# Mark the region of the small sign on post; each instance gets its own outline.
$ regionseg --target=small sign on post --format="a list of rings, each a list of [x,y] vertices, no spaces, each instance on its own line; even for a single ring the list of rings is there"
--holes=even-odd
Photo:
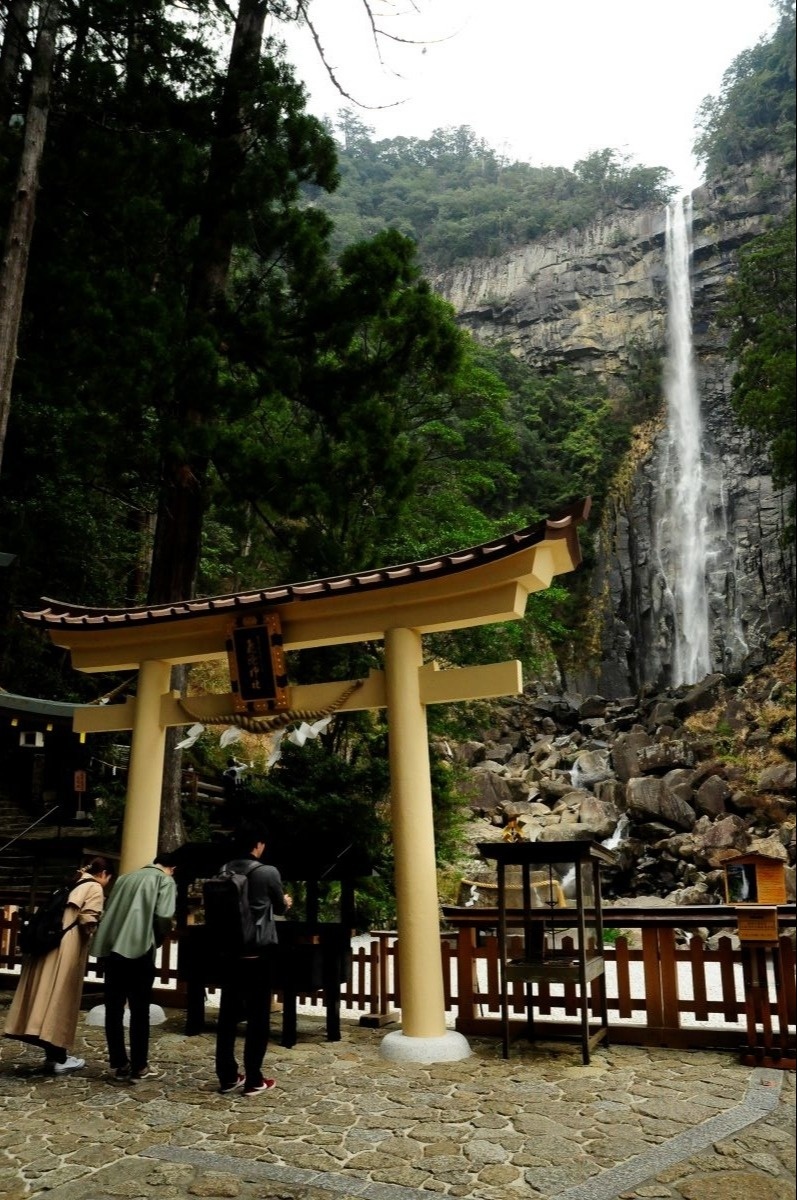
[[[80,821],[85,820],[86,814],[83,808],[83,797],[87,789],[87,776],[85,770],[79,769],[74,772],[73,781],[73,787],[77,797],[77,810],[75,816],[76,820]]]

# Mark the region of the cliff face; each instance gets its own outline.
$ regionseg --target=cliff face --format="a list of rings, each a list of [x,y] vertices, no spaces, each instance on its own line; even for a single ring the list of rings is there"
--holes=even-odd
[[[732,367],[725,358],[726,332],[717,321],[739,248],[785,214],[794,197],[794,178],[776,160],[765,160],[720,183],[705,185],[694,193],[693,332],[704,435],[703,459],[716,538],[707,576],[714,670],[732,674],[755,663],[772,634],[794,620],[794,554],[780,543],[788,498],[774,492],[766,460],[734,421],[729,402]],[[664,355],[666,335],[665,212],[658,209],[623,213],[561,238],[550,237],[496,260],[479,261],[435,279],[436,289],[455,306],[461,323],[482,342],[508,341],[517,355],[543,369],[565,364],[579,373],[595,374],[621,402],[640,345]],[[594,663],[581,664],[569,682],[580,691],[597,690],[610,697],[626,695],[648,683],[660,687],[670,684],[672,644],[661,566],[656,553],[657,494],[665,438],[660,430],[639,456],[629,484],[609,502],[591,588],[601,629],[599,656]]]

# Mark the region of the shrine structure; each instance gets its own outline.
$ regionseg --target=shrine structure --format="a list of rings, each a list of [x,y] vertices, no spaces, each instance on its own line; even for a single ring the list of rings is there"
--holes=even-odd
[[[47,632],[55,644],[70,651],[73,668],[86,672],[138,672],[136,695],[120,703],[76,709],[75,732],[132,731],[120,871],[129,872],[152,860],[157,847],[166,729],[199,721],[236,724],[266,732],[310,712],[385,708],[388,724],[402,1028],[384,1036],[382,1054],[394,1060],[433,1062],[464,1058],[471,1052],[463,1035],[446,1029],[426,709],[428,705],[520,694],[524,685],[519,661],[448,669],[423,660],[423,635],[522,618],[529,594],[547,588],[555,576],[573,570],[581,560],[576,526],[586,518],[590,501],[581,501],[560,514],[478,546],[417,562],[223,596],[126,609],[102,610],[44,599],[42,609],[21,614],[27,622]],[[292,687],[286,655],[326,645],[382,641],[385,667],[362,680]],[[231,692],[186,698],[170,690],[171,667],[226,657],[230,663]]]

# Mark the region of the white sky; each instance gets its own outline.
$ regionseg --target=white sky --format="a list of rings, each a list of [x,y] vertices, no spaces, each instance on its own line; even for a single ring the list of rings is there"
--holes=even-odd
[[[696,187],[702,176],[691,154],[697,109],[705,96],[718,94],[723,74],[736,56],[773,30],[777,17],[770,0],[505,0],[400,0],[392,7],[384,0],[372,0],[373,11],[402,8],[405,15],[388,23],[392,32],[422,43],[408,48],[383,42],[381,67],[365,20],[362,0],[316,0],[312,11],[326,54],[342,86],[357,100],[370,106],[400,105],[354,111],[379,137],[427,137],[437,128],[467,125],[499,153],[536,165],[569,166],[592,151],[613,146],[640,164],[668,167],[683,192]],[[288,56],[308,90],[310,112],[334,118],[339,109],[354,106],[338,94],[328,80],[307,29],[289,29]]]

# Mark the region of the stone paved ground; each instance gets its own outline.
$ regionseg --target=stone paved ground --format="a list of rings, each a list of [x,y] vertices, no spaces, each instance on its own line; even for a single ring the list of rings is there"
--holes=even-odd
[[[326,1043],[321,1018],[300,1017],[300,1040],[292,1050],[271,1046],[266,1065],[279,1082],[276,1089],[259,1097],[219,1096],[214,1090],[212,1032],[187,1039],[179,1012],[153,1029],[152,1060],[166,1071],[164,1078],[130,1087],[110,1083],[105,1066],[103,1032],[81,1020],[75,1052],[87,1059],[86,1070],[66,1078],[43,1075],[36,1052],[13,1041],[0,1041],[0,1197],[15,1200],[47,1195],[48,1200],[148,1200],[187,1197],[237,1197],[241,1200],[328,1200],[357,1196],[367,1200],[418,1200],[418,1192],[496,1200],[791,1200],[795,1193],[794,1075],[743,1067],[732,1054],[617,1047],[598,1050],[586,1068],[575,1046],[532,1047],[518,1041],[504,1062],[498,1041],[471,1039],[473,1056],[464,1062],[429,1065],[388,1063],[377,1055],[383,1032],[345,1022],[340,1043]],[[11,995],[0,992],[0,1022]]]

